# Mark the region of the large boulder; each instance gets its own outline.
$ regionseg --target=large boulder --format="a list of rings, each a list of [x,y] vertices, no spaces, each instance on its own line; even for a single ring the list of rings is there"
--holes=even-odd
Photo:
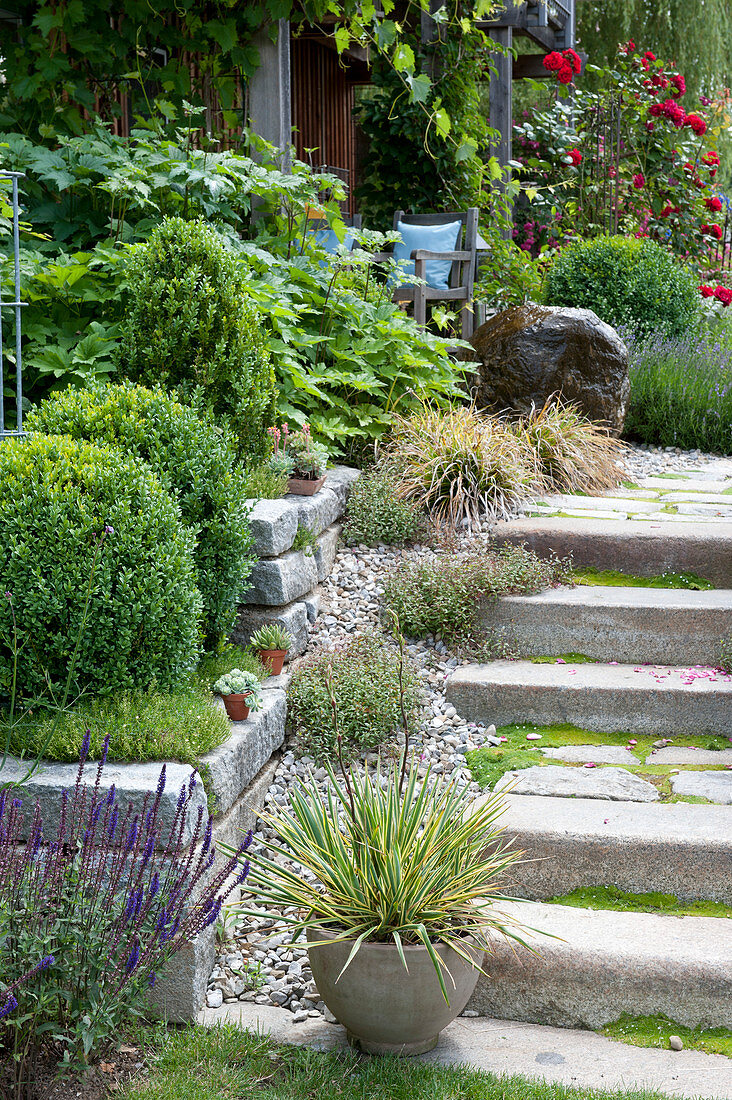
[[[623,426],[630,390],[627,347],[614,329],[601,321],[592,310],[527,304],[500,312],[478,328],[471,339],[479,365],[476,396],[478,407],[525,416],[534,405],[540,409],[549,397],[560,394],[565,401],[576,403],[589,419],[603,423],[618,435]]]

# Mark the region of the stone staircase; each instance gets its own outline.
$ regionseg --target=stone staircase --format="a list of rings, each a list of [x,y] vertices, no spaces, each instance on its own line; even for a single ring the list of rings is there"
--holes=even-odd
[[[447,697],[462,717],[480,724],[547,726],[565,724],[608,735],[608,745],[545,749],[534,767],[508,773],[495,786],[507,790],[506,830],[529,859],[515,870],[514,895],[530,900],[505,905],[506,910],[543,934],[531,939],[536,955],[497,940],[469,1008],[481,1015],[563,1027],[598,1027],[626,1013],[634,1016],[663,1014],[689,1027],[732,1027],[732,921],[722,918],[584,909],[545,902],[581,887],[614,885],[630,893],[668,892],[684,900],[705,899],[732,904],[732,752],[701,747],[654,749],[646,764],[680,763],[670,782],[675,798],[703,792],[711,802],[662,802],[657,789],[627,767],[641,762],[613,733],[673,739],[732,737],[732,678],[714,669],[721,637],[732,634],[732,462],[723,461],[679,479],[647,479],[638,487],[606,497],[549,498],[531,510],[540,514],[500,526],[499,542],[525,542],[541,554],[573,555],[576,564],[648,576],[668,572],[694,572],[720,586],[711,591],[581,586],[502,600],[484,610],[485,625],[509,638],[523,656],[556,656],[556,662],[502,661],[458,667],[447,684]],[[573,662],[569,654],[581,654],[592,660]]]

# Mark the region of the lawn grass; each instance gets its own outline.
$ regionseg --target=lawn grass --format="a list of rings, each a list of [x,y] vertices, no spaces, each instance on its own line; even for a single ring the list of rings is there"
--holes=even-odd
[[[227,1025],[209,1029],[194,1025],[169,1034],[161,1048],[151,1052],[151,1065],[147,1079],[131,1082],[115,1094],[121,1100],[240,1100],[256,1097],[260,1100],[449,1100],[648,1100],[658,1099],[659,1093],[643,1089],[613,1092],[579,1088],[515,1076],[501,1077],[465,1066],[440,1066],[394,1057],[368,1058],[351,1052],[323,1053],[304,1048],[275,1046],[269,1039]]]
[[[609,1038],[642,1047],[657,1047],[668,1050],[668,1039],[670,1035],[677,1035],[682,1039],[685,1048],[732,1057],[732,1030],[724,1028],[716,1028],[704,1030],[688,1028],[673,1021],[664,1016],[634,1017],[623,1015],[619,1020],[602,1028],[600,1033]]]
[[[676,573],[670,572],[651,577],[642,577],[613,570],[599,570],[589,567],[573,570],[572,579],[575,584],[597,586],[700,590],[710,590],[715,587],[712,583],[692,573]]]
[[[715,917],[732,917],[732,907],[722,903],[705,900],[682,902],[674,895],[656,892],[639,894],[626,892],[613,885],[575,889],[571,893],[547,899],[552,903],[582,908],[631,912],[646,912]]]
[[[78,761],[81,744],[86,731],[90,731],[90,759],[99,759],[105,735],[110,737],[109,760],[139,762],[167,759],[195,765],[201,757],[226,740],[230,733],[230,724],[225,712],[215,704],[211,694],[211,685],[223,673],[235,667],[255,671],[263,680],[268,674],[254,654],[233,646],[227,646],[220,654],[204,657],[188,682],[175,692],[118,692],[110,696],[82,698],[74,705],[63,711],[41,708],[24,716],[11,733],[9,752],[33,757],[42,750],[45,759],[61,762]],[[0,736],[5,732],[0,718]]]

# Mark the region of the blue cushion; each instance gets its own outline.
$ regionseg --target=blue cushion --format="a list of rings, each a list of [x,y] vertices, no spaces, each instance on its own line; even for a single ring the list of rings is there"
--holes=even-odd
[[[434,251],[453,251],[457,249],[462,223],[458,221],[437,225],[426,225],[410,224],[399,221],[396,227],[401,236],[401,241],[396,243],[393,250],[394,259],[402,262],[399,270],[403,273],[396,282],[400,283],[415,273],[415,262],[410,259],[412,251],[419,249]],[[425,280],[428,286],[434,289],[448,290],[452,261],[428,260],[425,265]]]
[[[315,243],[329,253],[335,254],[340,243],[334,230],[330,229],[322,228],[315,230],[310,230],[314,238]],[[345,237],[342,243],[345,249],[351,249],[354,242],[354,236],[351,230],[347,229]]]

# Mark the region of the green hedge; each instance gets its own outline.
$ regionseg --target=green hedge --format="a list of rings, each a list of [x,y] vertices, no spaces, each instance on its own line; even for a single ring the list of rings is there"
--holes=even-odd
[[[604,321],[615,327],[627,326],[640,335],[662,332],[669,335],[681,335],[699,313],[698,280],[692,271],[678,263],[670,253],[654,242],[646,239],[601,236],[591,240],[579,241],[562,250],[547,273],[544,286],[544,299],[547,304],[591,309]]]
[[[266,451],[266,427],[273,421],[275,408],[275,383],[266,337],[257,308],[246,295],[238,270],[219,233],[201,220],[188,222],[180,218],[166,218],[152,233],[148,242],[135,246],[127,269],[131,301],[124,322],[121,355],[122,372],[132,379],[150,385],[161,383],[166,389],[175,389],[179,396],[204,405],[219,418],[227,419],[238,438],[242,453],[260,455]]]
[[[104,696],[122,688],[143,690],[154,684],[163,689],[177,683],[195,665],[202,602],[195,582],[194,537],[182,524],[178,506],[147,465],[116,450],[64,437],[35,435],[21,440],[5,441],[0,448],[0,586],[0,604],[0,693],[7,698],[12,676],[14,615],[20,646],[17,688],[23,697],[45,689],[47,675],[52,686],[64,683],[74,648],[80,638],[75,674],[75,685]],[[81,632],[86,593],[90,592],[86,629]]]
[[[216,426],[210,418],[175,400],[160,389],[150,390],[127,382],[117,385],[100,385],[87,390],[69,389],[51,396],[26,418],[27,429],[116,445],[126,454],[144,459],[177,496],[183,521],[196,533],[197,583],[203,599],[204,627],[210,646],[229,631],[254,561],[247,519],[245,477],[229,435]]]

